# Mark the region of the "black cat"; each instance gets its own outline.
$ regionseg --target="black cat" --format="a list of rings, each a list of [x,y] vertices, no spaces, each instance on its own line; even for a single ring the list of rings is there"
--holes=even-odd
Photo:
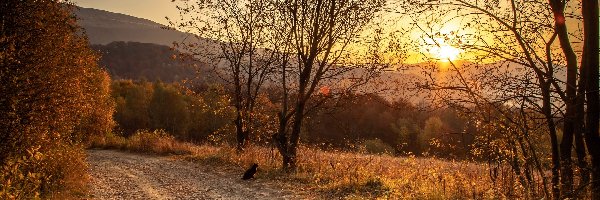
[[[247,180],[255,177],[254,176],[254,175],[257,171],[258,164],[254,163],[244,174],[242,178],[243,180]]]

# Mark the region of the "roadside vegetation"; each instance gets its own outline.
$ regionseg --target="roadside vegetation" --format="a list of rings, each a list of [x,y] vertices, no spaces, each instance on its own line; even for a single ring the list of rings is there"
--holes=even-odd
[[[209,165],[219,169],[226,169],[233,173],[239,172],[240,178],[243,170],[254,163],[259,163],[258,179],[271,179],[285,186],[296,189],[300,188],[321,198],[408,198],[427,199],[486,198],[523,198],[523,194],[518,190],[515,182],[510,181],[509,174],[503,174],[495,182],[490,180],[486,166],[478,162],[460,161],[411,156],[399,157],[388,155],[379,155],[356,151],[325,151],[320,148],[301,146],[299,153],[299,168],[289,175],[281,171],[280,155],[272,148],[261,146],[251,145],[246,149],[244,154],[238,154],[235,145],[217,145],[205,144],[199,145],[177,141],[171,136],[161,131],[140,131],[128,138],[113,135],[109,135],[92,140],[91,148],[97,148],[118,149],[127,151],[165,155],[172,155],[178,158],[204,165]]]
[[[47,198],[62,199],[85,194],[87,174],[85,143],[89,136],[111,132],[115,124],[112,118],[114,103],[110,95],[110,77],[97,63],[98,55],[89,48],[87,39],[80,34],[80,29],[72,13],[73,6],[55,1],[11,1],[0,3],[0,93],[0,199],[28,199]]]

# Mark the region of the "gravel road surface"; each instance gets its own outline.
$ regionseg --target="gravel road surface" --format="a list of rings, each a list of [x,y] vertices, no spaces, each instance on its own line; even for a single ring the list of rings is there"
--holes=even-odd
[[[261,179],[245,181],[240,179],[244,169],[240,169],[240,173],[233,173],[229,171],[216,171],[213,167],[203,166],[199,164],[181,160],[166,156],[157,156],[129,153],[111,150],[89,150],[87,159],[90,166],[92,198],[97,199],[305,199],[303,197],[281,188],[274,183]]]

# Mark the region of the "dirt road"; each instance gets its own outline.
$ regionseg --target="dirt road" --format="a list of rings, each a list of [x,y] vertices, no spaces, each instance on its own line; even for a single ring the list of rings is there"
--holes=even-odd
[[[236,173],[221,171],[216,171],[212,168],[189,162],[162,156],[154,156],[128,153],[110,150],[90,150],[87,155],[90,166],[92,198],[99,199],[304,199],[303,197],[290,191],[283,190],[267,180],[255,180],[245,181],[241,180],[241,172]]]

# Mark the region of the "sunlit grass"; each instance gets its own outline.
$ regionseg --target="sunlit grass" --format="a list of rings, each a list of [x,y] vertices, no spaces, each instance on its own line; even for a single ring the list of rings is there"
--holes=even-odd
[[[497,187],[487,177],[487,169],[482,165],[460,161],[445,161],[433,158],[401,157],[396,157],[385,155],[369,155],[347,152],[331,152],[320,150],[316,148],[300,147],[299,152],[299,169],[295,172],[288,176],[281,177],[281,167],[279,154],[274,150],[264,147],[250,147],[242,154],[237,154],[234,148],[226,146],[215,146],[204,145],[195,147],[188,159],[211,164],[231,163],[240,167],[246,167],[255,162],[259,163],[262,174],[257,177],[271,178],[290,182],[296,184],[302,184],[305,190],[312,191],[326,197],[337,198],[400,198],[430,199],[501,198],[500,194],[493,188]]]
[[[190,154],[193,146],[192,144],[177,141],[174,137],[160,130],[156,131],[152,131],[140,130],[128,138],[127,138],[110,133],[102,137],[95,137],[90,140],[89,148],[100,148],[117,149],[160,154],[176,154],[174,155]]]
[[[172,137],[150,132],[141,132],[129,138],[111,139],[94,145],[98,147],[108,147],[163,154],[177,154],[179,158],[201,164],[241,173],[253,163],[259,163],[258,179],[268,179],[277,181],[283,186],[296,191],[306,193],[324,198],[369,199],[377,198],[382,199],[486,199],[509,198],[524,198],[518,189],[516,181],[507,175],[502,176],[495,182],[490,180],[487,168],[482,164],[464,161],[449,161],[433,158],[421,158],[413,156],[403,157],[396,157],[388,155],[370,155],[352,152],[332,151],[326,151],[309,147],[300,147],[298,160],[299,168],[294,172],[287,174],[281,171],[281,157],[275,148],[256,146],[250,146],[242,153],[238,153],[234,147],[227,145],[195,145],[175,141]]]

